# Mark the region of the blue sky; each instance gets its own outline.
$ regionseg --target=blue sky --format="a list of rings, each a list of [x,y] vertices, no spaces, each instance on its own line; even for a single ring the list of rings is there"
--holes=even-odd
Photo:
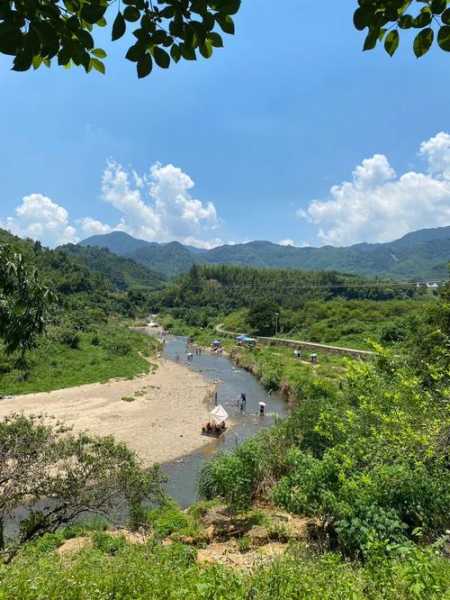
[[[0,83],[2,91],[0,224],[20,233],[38,237],[50,244],[86,237],[90,233],[118,227],[140,237],[164,241],[172,239],[203,245],[261,239],[316,245],[327,243],[344,245],[360,241],[385,241],[417,228],[450,224],[450,56],[436,49],[418,62],[413,56],[407,31],[393,60],[381,48],[366,54],[361,51],[363,36],[352,27],[352,14],[357,0],[330,1],[322,11],[314,0],[285,0],[282,15],[274,14],[273,3],[244,0],[241,12],[236,18],[237,32],[212,59],[181,63],[166,71],[157,70],[146,80],[137,80],[133,64],[122,59],[125,44],[103,42],[108,51],[107,76],[56,67],[23,74],[8,71],[8,60],[0,59]]]

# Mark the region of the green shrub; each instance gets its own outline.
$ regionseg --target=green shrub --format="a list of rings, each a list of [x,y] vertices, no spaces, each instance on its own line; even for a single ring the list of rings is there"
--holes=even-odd
[[[127,544],[125,538],[117,536],[112,536],[105,532],[100,532],[96,531],[92,537],[94,549],[95,548],[106,554],[112,555],[116,554],[126,548]]]
[[[91,339],[91,345],[95,346],[99,346],[101,343],[99,336],[95,334]]]
[[[125,356],[131,353],[132,349],[130,343],[126,342],[115,341],[115,342],[109,344],[108,346],[108,350],[111,354],[119,356]]]
[[[182,512],[175,502],[171,501],[168,501],[158,508],[151,510],[147,515],[147,520],[152,529],[157,536],[162,538],[166,537],[175,532],[188,532],[193,525],[193,520],[187,514]]]
[[[59,341],[63,344],[67,346],[72,349],[79,349],[81,340],[79,334],[73,331],[66,330],[59,333]]]

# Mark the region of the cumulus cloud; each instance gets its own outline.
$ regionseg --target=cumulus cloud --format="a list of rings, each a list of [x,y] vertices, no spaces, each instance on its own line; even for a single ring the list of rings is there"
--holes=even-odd
[[[279,245],[284,246],[296,246],[295,242],[291,239],[283,239],[278,242]]]
[[[440,132],[435,136],[426,141],[421,144],[419,154],[427,160],[429,172],[434,174],[441,175],[446,179],[450,180],[450,135],[444,132]]]
[[[104,200],[118,210],[122,216],[115,228],[127,232],[136,237],[150,241],[170,241],[175,239],[184,243],[207,247],[219,240],[210,240],[203,237],[218,226],[218,217],[213,203],[209,202],[205,203],[193,197],[190,192],[194,186],[193,180],[179,168],[171,164],[165,165],[157,163],[152,166],[148,174],[142,176],[133,171],[129,172],[119,164],[111,161],[107,165],[102,178],[102,195]]]
[[[15,211],[15,215],[0,222],[0,226],[5,228],[18,235],[40,240],[46,244],[52,246],[70,242],[77,242],[82,237],[108,233],[115,230],[124,231],[138,238],[149,241],[166,242],[176,240],[186,244],[207,249],[223,244],[222,240],[213,234],[220,223],[213,202],[203,202],[192,195],[194,182],[188,174],[171,164],[163,165],[159,163],[154,164],[144,176],[133,170],[127,171],[119,163],[109,161],[103,173],[101,183],[102,199],[116,209],[120,215],[119,221],[111,225],[89,216],[79,219],[72,223],[66,209],[44,195],[35,193],[25,197]]]
[[[15,216],[9,217],[4,221],[0,221],[0,226],[19,236],[24,237],[41,240],[51,245],[55,245],[72,242],[76,242],[79,240],[75,227],[69,223],[69,216],[67,210],[53,201],[49,198],[39,193],[33,193],[23,198],[21,204],[16,208]]]
[[[363,241],[374,242],[385,242],[398,238],[410,231],[422,228],[450,225],[450,137],[448,133],[441,132],[421,144],[419,154],[427,163],[427,169],[423,172],[410,171],[400,175],[396,173],[385,155],[377,154],[362,161],[353,172],[352,181],[346,181],[331,188],[329,198],[325,200],[313,200],[305,210],[297,210],[297,216],[301,219],[306,219],[319,227],[318,236],[323,244],[346,245]]]
[[[89,236],[105,234],[110,233],[112,230],[111,226],[110,226],[90,217],[85,217],[85,218],[78,220],[77,223],[81,232],[84,236]]]

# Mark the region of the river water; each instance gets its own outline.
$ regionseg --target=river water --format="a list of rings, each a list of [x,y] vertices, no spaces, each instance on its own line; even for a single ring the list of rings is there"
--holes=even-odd
[[[204,377],[213,382],[220,381],[218,388],[218,404],[222,404],[230,416],[233,425],[218,440],[212,439],[201,450],[160,466],[167,477],[166,492],[183,507],[187,507],[198,499],[198,480],[202,466],[218,452],[232,449],[261,430],[273,425],[278,418],[285,418],[288,414],[287,402],[278,393],[274,393],[269,397],[266,391],[253,375],[242,369],[236,367],[229,358],[204,351],[201,355],[194,355],[192,362],[187,362],[187,337],[170,337],[165,341],[164,358],[174,361],[177,356],[191,369],[201,373]],[[5,523],[5,535],[14,538],[18,533],[19,522],[29,513],[27,508],[19,508],[12,519],[7,519]],[[242,392],[246,394],[247,402],[244,414],[239,411],[238,401]],[[265,417],[259,417],[259,403],[262,401],[267,402]],[[119,522],[127,517],[115,512],[113,517]]]
[[[198,499],[197,487],[200,472],[204,464],[218,452],[232,449],[261,430],[273,425],[277,418],[284,418],[289,414],[286,400],[278,393],[273,393],[269,396],[266,391],[253,375],[242,369],[236,367],[228,357],[203,351],[201,355],[194,354],[192,362],[186,362],[187,338],[181,337],[168,337],[165,344],[164,357],[170,360],[175,360],[177,356],[193,370],[201,373],[204,377],[213,382],[219,381],[218,390],[218,404],[222,404],[228,413],[233,424],[223,436],[217,440],[213,440],[200,450],[177,460],[161,466],[168,479],[166,487],[168,494],[184,507],[188,506]],[[241,414],[238,403],[242,391],[246,394],[247,401],[245,413]],[[262,401],[267,402],[265,417],[259,416],[259,403]]]

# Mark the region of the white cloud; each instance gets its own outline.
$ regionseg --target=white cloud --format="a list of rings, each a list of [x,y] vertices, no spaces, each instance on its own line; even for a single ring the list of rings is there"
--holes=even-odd
[[[90,217],[86,217],[77,221],[80,230],[84,236],[90,236],[97,235],[106,234],[112,231],[111,225],[110,226]]]
[[[114,230],[125,231],[138,238],[150,241],[165,242],[176,240],[186,244],[208,249],[223,244],[223,240],[211,234],[217,229],[219,222],[214,204],[210,202],[203,202],[193,197],[191,193],[194,183],[190,176],[172,164],[164,165],[157,163],[150,168],[148,174],[142,176],[133,170],[129,172],[116,162],[110,161],[103,172],[101,187],[103,200],[115,208],[121,215],[120,220],[114,225],[107,224],[88,216],[71,223],[67,210],[46,196],[36,193],[24,197],[20,205],[16,208],[15,215],[0,222],[0,226],[20,236],[27,236],[41,241],[50,246],[71,242],[77,242],[82,237],[108,233]]]
[[[390,164],[386,156],[379,154],[364,160],[354,169],[352,182],[344,182],[331,188],[329,200],[313,200],[305,210],[297,210],[297,216],[319,226],[318,236],[323,244],[346,245],[363,241],[372,242],[385,242],[398,238],[410,231],[422,228],[441,226],[450,224],[450,135],[442,132],[421,144],[419,154],[427,160],[428,168],[426,173],[410,171],[398,176]]]
[[[192,237],[186,237],[183,242],[186,245],[193,246],[199,248],[208,250],[216,247],[224,245],[226,243],[222,239],[218,238],[207,240],[200,240],[196,238]],[[227,244],[231,244],[228,241]]]
[[[440,132],[435,136],[426,141],[421,144],[419,154],[425,158],[428,162],[429,172],[441,175],[446,179],[450,179],[450,135],[444,132]]]
[[[119,163],[109,161],[102,178],[102,198],[122,213],[121,219],[114,229],[125,231],[136,237],[150,241],[166,241],[177,240],[183,243],[205,247],[220,244],[221,240],[210,240],[208,234],[218,226],[218,219],[215,207],[211,202],[205,203],[192,197],[190,191],[194,186],[193,180],[179,168],[169,164],[164,166],[159,163],[153,164],[148,175],[141,176],[134,171],[128,173]]]
[[[76,242],[79,240],[76,229],[69,222],[69,215],[65,208],[57,204],[49,198],[39,193],[33,193],[23,198],[21,203],[16,209],[14,217],[9,217],[4,221],[0,222],[0,226],[21,237],[28,237],[41,240],[50,245],[55,245],[72,242]]]
[[[283,239],[278,242],[279,245],[284,246],[296,246],[295,242],[291,239]]]

